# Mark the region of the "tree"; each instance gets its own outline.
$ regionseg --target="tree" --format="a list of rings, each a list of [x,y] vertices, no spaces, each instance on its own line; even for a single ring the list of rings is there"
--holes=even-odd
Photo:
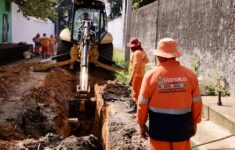
[[[111,10],[110,17],[113,18],[116,16],[120,16],[121,15],[122,5],[122,0],[108,0],[108,1],[110,4]]]
[[[57,1],[55,0],[10,0],[13,2],[17,4],[22,12],[24,16],[33,16],[41,18],[48,18],[55,22],[57,18],[56,10],[55,6],[57,5]]]
[[[123,0],[108,0],[109,4],[110,2],[111,12],[110,17],[112,18],[116,16],[120,16],[121,15],[122,5]],[[133,1],[132,4],[132,8],[133,10],[137,10],[137,9],[153,2],[157,0],[131,0]]]
[[[155,1],[156,0],[133,0],[133,5],[132,6],[133,10],[137,10],[139,8],[151,3]]]
[[[68,23],[69,20],[67,19],[72,19],[69,17],[73,15],[71,13],[72,7],[72,0],[58,0],[58,33],[63,29],[67,27]]]

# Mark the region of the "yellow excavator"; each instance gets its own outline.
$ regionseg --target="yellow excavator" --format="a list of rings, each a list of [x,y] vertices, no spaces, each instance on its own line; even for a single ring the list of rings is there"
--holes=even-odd
[[[71,100],[66,101],[67,103],[65,107],[68,112],[68,118],[78,118],[78,120],[82,120],[87,117],[82,116],[88,116],[92,114],[94,115],[96,103],[90,99],[90,89],[88,81],[89,75],[89,64],[93,63],[96,67],[100,67],[113,72],[122,71],[126,69],[112,61],[113,53],[112,35],[107,31],[107,19],[105,7],[105,3],[100,0],[74,0],[71,14],[69,27],[62,30],[60,34],[60,40],[57,49],[57,55],[53,57],[46,60],[41,61],[39,65],[32,67],[32,71],[43,71],[55,67],[69,65],[71,69],[77,66],[74,64],[80,64],[80,76],[79,74],[80,81],[78,86],[77,84],[77,90],[78,96]]]
[[[88,80],[89,76],[88,74],[89,64],[91,63],[98,67],[104,68],[104,69],[115,72],[124,70],[124,68],[112,61],[113,51],[112,36],[107,30],[107,19],[105,7],[105,3],[101,0],[74,0],[73,3],[72,13],[72,17],[70,17],[70,27],[72,28],[67,28],[61,31],[60,36],[60,41],[58,45],[57,54],[58,55],[43,61],[38,65],[31,68],[35,71],[39,71],[46,70],[53,67],[63,66],[69,64],[71,69],[75,67],[75,63],[80,62],[80,81],[77,90],[79,94],[79,97],[88,97],[89,93],[89,85]],[[56,62],[50,60],[57,60]]]

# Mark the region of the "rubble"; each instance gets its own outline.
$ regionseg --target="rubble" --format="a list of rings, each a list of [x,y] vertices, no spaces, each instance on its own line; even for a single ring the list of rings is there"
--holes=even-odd
[[[107,101],[117,101],[117,100],[121,101],[125,99],[125,98],[130,96],[130,92],[128,91],[127,87],[124,86],[117,83],[118,82],[112,81],[108,81],[102,88],[100,94],[101,94],[103,99]]]
[[[92,135],[81,137],[70,136],[66,138],[64,138],[61,136],[50,133],[49,133],[44,137],[39,138],[39,140],[29,139],[23,140],[22,142],[18,143],[18,148],[24,149],[37,150],[80,150],[101,150],[102,148],[101,144],[98,139],[98,138],[93,135]]]

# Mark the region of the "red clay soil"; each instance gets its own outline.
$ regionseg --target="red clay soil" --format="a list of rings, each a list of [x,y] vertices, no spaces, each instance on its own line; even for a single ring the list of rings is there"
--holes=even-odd
[[[15,141],[6,141],[0,140],[0,150],[17,150],[17,146],[13,146],[15,145],[19,142]]]
[[[9,65],[0,67],[0,143],[0,149],[31,149],[35,150],[48,148],[55,149],[61,149],[85,150],[102,149],[100,142],[97,137],[88,134],[87,136],[80,137],[70,136],[70,126],[67,120],[65,109],[65,101],[69,100],[75,96],[77,76],[61,68],[55,68],[48,72],[32,72],[29,67],[36,65],[38,60],[30,60],[28,61],[22,61]],[[91,87],[96,83],[103,83],[108,78],[109,78],[107,73],[101,75],[102,70],[97,70],[91,73],[90,79]],[[99,133],[98,123],[99,125],[99,119],[96,120],[92,133],[100,134]]]
[[[75,96],[76,76],[65,70],[60,68],[55,68],[48,72],[31,72],[30,67],[37,64],[34,59],[29,61],[22,61],[18,63],[0,67],[0,150],[17,149],[30,149],[34,150],[53,149],[90,150],[101,149],[100,141],[97,137],[88,134],[87,136],[81,137],[70,136],[70,126],[67,120],[65,108],[65,100],[69,100]],[[96,116],[92,133],[96,133],[96,135],[101,135],[104,149],[111,150],[118,150],[122,149],[127,150],[144,150],[149,148],[148,141],[141,139],[139,135],[138,128],[135,121],[135,115],[124,112],[129,108],[130,93],[127,88],[113,81],[106,81],[111,78],[107,73],[100,70],[96,70],[90,74],[90,82],[92,87],[96,84],[96,86],[95,93],[97,104]]]
[[[75,77],[71,73],[64,70],[60,68],[56,68],[49,72],[40,73],[38,72],[32,72],[30,69],[31,66],[37,64],[31,61],[27,62],[24,61],[19,63],[6,66],[0,68],[0,138],[2,140],[20,140],[31,137],[36,138],[44,135],[50,132],[58,134],[67,137],[70,133],[69,134],[70,129],[67,120],[66,114],[64,108],[65,100],[68,100],[72,98],[74,94],[74,83]]]

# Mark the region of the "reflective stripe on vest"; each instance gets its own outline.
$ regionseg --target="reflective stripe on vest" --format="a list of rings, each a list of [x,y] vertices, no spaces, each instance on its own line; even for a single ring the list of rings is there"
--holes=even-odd
[[[147,104],[149,101],[149,99],[141,98],[143,97],[138,97],[138,103],[141,104]]]
[[[195,96],[197,97],[193,97],[192,101],[193,99],[193,102],[195,102],[201,101],[201,96]]]
[[[158,113],[169,114],[178,115],[185,114],[189,112],[191,112],[191,107],[188,107],[180,109],[166,108],[162,108],[151,106],[150,105],[149,109],[154,112]]]

